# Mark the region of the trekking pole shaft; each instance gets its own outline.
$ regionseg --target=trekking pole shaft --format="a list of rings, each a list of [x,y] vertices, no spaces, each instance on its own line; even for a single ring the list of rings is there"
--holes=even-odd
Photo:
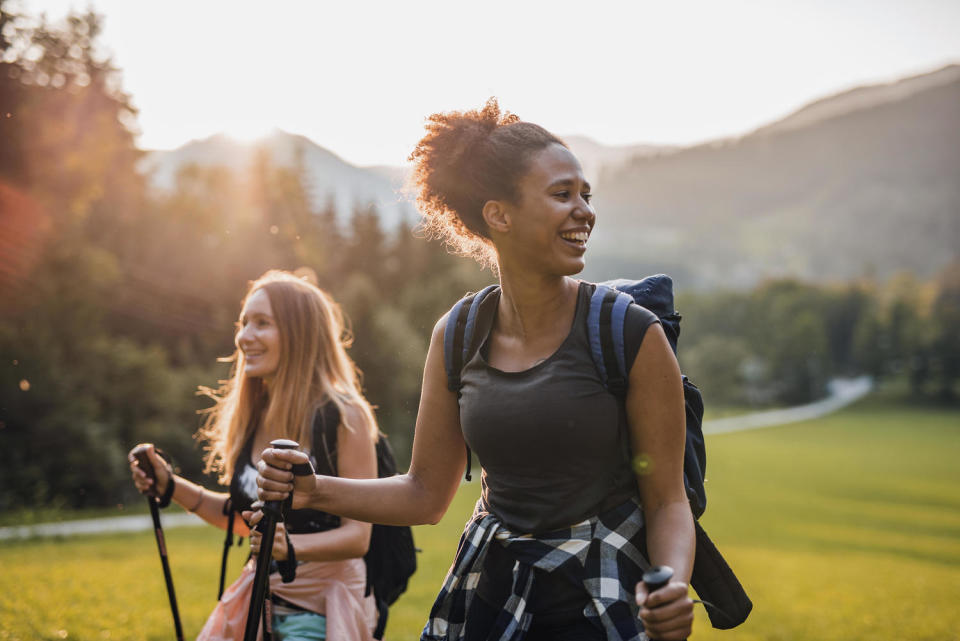
[[[283,517],[284,502],[278,501],[268,501],[262,506],[263,517],[257,526],[257,530],[262,534],[257,559],[256,568],[243,641],[256,641],[258,630],[266,596],[272,557],[272,550],[277,524]],[[283,440],[276,440],[271,442],[271,447],[283,449],[296,449],[300,446],[293,441]]]
[[[174,622],[176,637],[177,641],[183,641],[183,634],[173,582],[166,550],[165,539],[159,517],[159,509],[154,498],[148,495],[147,500],[149,504],[158,548],[165,580],[168,597]]]
[[[271,554],[277,521],[275,517],[264,510],[264,516],[257,528],[261,533],[260,549],[257,558],[256,569],[244,635],[244,641],[256,641],[261,615],[266,597],[266,591],[269,581],[270,565],[272,558]]]

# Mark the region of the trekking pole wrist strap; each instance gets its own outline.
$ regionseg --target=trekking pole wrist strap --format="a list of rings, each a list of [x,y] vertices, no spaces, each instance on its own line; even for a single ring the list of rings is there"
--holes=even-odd
[[[175,476],[171,470],[169,473],[169,479],[163,494],[156,499],[158,507],[165,508],[169,506],[175,489]]]
[[[295,580],[296,574],[297,561],[294,548],[288,533],[285,528],[284,532],[287,546],[287,558],[281,561],[277,560],[277,566],[283,583],[290,583]]]

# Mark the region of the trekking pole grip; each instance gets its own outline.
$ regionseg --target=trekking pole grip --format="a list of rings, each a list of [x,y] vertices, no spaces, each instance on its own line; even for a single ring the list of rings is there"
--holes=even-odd
[[[674,570],[669,566],[654,566],[645,571],[642,577],[643,582],[647,588],[649,594],[666,586],[674,576]]]
[[[141,443],[134,447],[128,455],[128,460],[132,462],[136,461],[138,466],[153,483],[149,490],[145,492],[146,496],[156,500],[160,508],[166,508],[170,503],[174,488],[173,471],[169,471],[167,483],[164,493],[160,495],[157,485],[157,474],[148,454],[149,447],[153,447],[158,456],[169,461],[169,459],[163,451],[148,443]]]
[[[136,461],[139,467],[144,473],[148,479],[153,481],[153,485],[147,493],[152,496],[156,496],[156,473],[147,453],[147,451],[150,445],[145,443],[141,443],[131,450],[128,458],[131,462]]]
[[[674,572],[672,568],[668,566],[653,566],[643,573],[642,580],[647,587],[649,594],[665,586],[672,579]]]
[[[264,515],[269,514],[273,516],[278,520],[282,520],[284,512],[290,508],[292,501],[292,492],[284,501],[269,501],[264,503],[263,508]],[[297,442],[287,439],[275,439],[269,443],[272,449],[298,450],[300,446]],[[293,474],[298,474],[295,470]]]

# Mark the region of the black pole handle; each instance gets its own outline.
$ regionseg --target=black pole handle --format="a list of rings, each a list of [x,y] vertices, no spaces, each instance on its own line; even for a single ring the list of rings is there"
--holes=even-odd
[[[668,566],[653,566],[643,573],[642,579],[648,590],[648,593],[652,593],[668,584],[674,574],[674,570]]]
[[[274,538],[278,521],[282,520],[285,507],[289,507],[290,496],[284,501],[267,501],[262,507],[263,517],[256,527],[261,534],[261,541],[257,560],[244,636],[244,641],[255,641],[257,636],[267,591]],[[294,441],[286,439],[277,439],[270,442],[270,447],[277,449],[299,449],[299,444]]]
[[[660,589],[667,585],[673,577],[675,571],[669,566],[662,565],[650,567],[642,576],[642,580],[647,588],[648,594]]]
[[[262,510],[265,515],[272,514],[277,521],[282,520],[284,512],[289,509],[292,501],[292,493],[283,501],[268,501],[264,503]],[[271,448],[278,449],[296,450],[300,447],[297,442],[287,439],[275,439],[269,443]]]
[[[136,461],[139,467],[153,483],[147,494],[157,499],[158,495],[156,485],[156,473],[148,455],[147,450],[153,444],[141,443],[134,447],[130,452],[127,459],[132,462]]]

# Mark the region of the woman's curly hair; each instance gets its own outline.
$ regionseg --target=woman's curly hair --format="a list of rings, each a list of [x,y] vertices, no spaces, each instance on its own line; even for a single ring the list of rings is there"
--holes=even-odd
[[[502,112],[495,98],[490,98],[481,110],[432,114],[428,119],[427,132],[408,158],[414,165],[410,184],[417,194],[417,206],[423,218],[422,227],[429,235],[442,239],[457,253],[472,257],[485,266],[495,267],[496,259],[482,212],[483,205],[490,200],[517,200],[517,183],[526,172],[532,154],[554,143],[565,145],[561,140],[538,125],[522,121],[511,112]]]

